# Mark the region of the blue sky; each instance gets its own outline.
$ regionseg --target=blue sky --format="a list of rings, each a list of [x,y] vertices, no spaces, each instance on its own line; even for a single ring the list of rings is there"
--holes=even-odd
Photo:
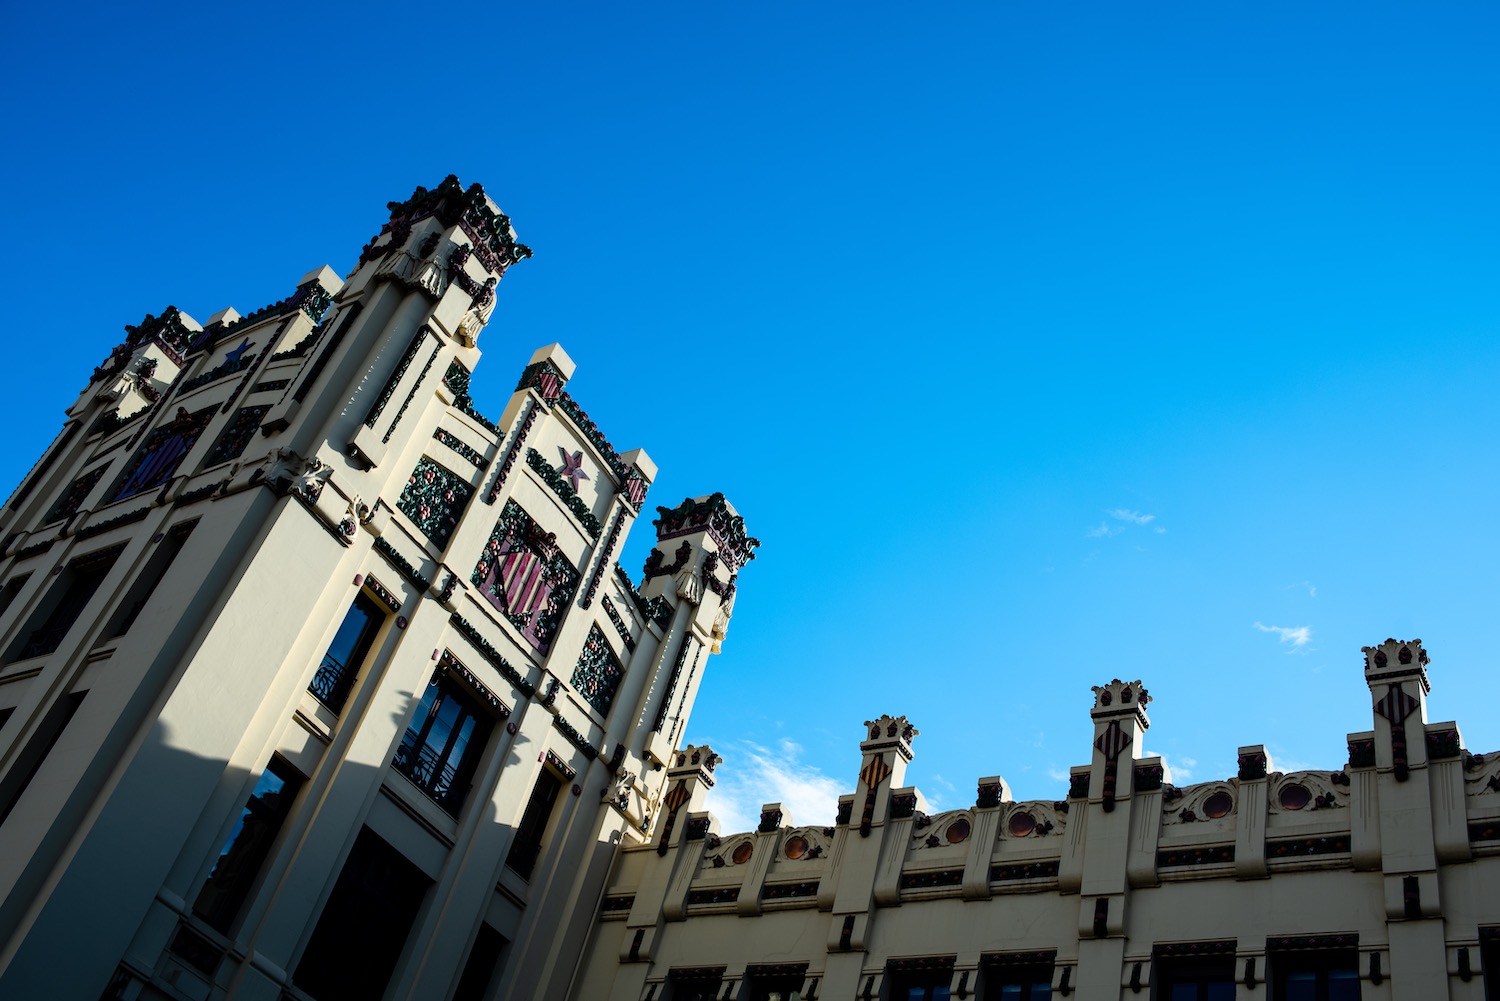
[[[908,778],[939,808],[970,803],[977,776],[1004,774],[1020,798],[1059,798],[1068,766],[1089,760],[1089,686],[1141,677],[1157,698],[1147,745],[1193,782],[1230,774],[1238,744],[1267,743],[1279,768],[1341,766],[1344,733],[1371,725],[1358,648],[1388,637],[1423,637],[1433,658],[1431,719],[1458,719],[1472,751],[1500,748],[1500,723],[1474,705],[1490,678],[1497,556],[1494,443],[1500,358],[1497,9],[1476,4],[947,4],[828,4],[256,7],[252,10],[6,7],[0,14],[8,211],[0,265],[7,286],[13,363],[1,481],[16,483],[125,324],[174,303],[201,319],[229,304],[244,312],[287,295],[300,274],[324,262],[346,272],[393,200],[451,173],[484,183],[537,253],[504,280],[475,387],[480,408],[496,413],[533,348],[560,340],[579,364],[574,391],[620,449],[644,445],[662,467],[652,504],[723,489],[764,541],[688,732],[726,754],[719,811],[733,828],[764,799],[786,799],[803,822],[831,821],[831,794],[854,788],[861,720],[904,712],[923,730]],[[634,539],[625,562],[638,571],[646,540]]]

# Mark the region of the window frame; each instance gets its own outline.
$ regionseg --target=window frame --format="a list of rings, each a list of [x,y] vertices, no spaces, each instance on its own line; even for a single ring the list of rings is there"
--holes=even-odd
[[[667,978],[667,988],[663,1001],[714,1001],[723,987],[724,977],[727,967],[707,967],[678,968],[669,970]]]
[[[980,959],[980,976],[977,993],[981,1001],[1043,1001],[1050,1001],[1053,994],[1052,983],[1055,972],[1056,950],[1040,951],[983,954]],[[1007,995],[1004,989],[1020,987],[1020,993]]]
[[[895,959],[888,959],[882,985],[882,997],[888,1001],[950,1001],[956,955],[945,956]],[[921,991],[920,999],[913,997],[912,991]]]
[[[1270,1001],[1281,1001],[1286,997],[1288,976],[1311,972],[1314,976],[1314,1001],[1329,1001],[1330,995],[1328,974],[1337,971],[1349,971],[1355,984],[1355,997],[1362,997],[1363,979],[1359,970],[1360,955],[1356,936],[1350,935],[1311,936],[1304,940],[1267,940],[1267,955]]]
[[[243,912],[284,829],[307,779],[299,770],[278,755],[273,756],[252,787],[228,836],[224,841],[191,905],[191,912],[210,927],[227,935]],[[254,816],[257,793],[265,782],[267,774],[281,780],[281,788],[266,791],[278,797],[266,813],[271,825],[266,828],[266,836],[257,843],[248,843],[250,848],[245,857],[254,860],[240,873],[225,876],[225,892],[216,900],[204,900],[220,864],[234,850],[245,831],[247,816]]]
[[[322,705],[335,715],[341,715],[358,680],[384,632],[385,625],[390,616],[384,603],[366,588],[361,588],[350,603],[307,685],[307,691]],[[368,619],[349,647],[349,651],[342,662],[333,656],[333,650],[355,610],[363,604],[368,604]],[[323,689],[327,697],[319,691],[320,679],[329,678]]]
[[[56,651],[78,623],[112,571],[126,547],[125,542],[75,557],[61,567],[61,573],[34,608],[8,648],[4,661],[8,663],[51,655]]]
[[[496,719],[485,699],[455,673],[440,666],[431,676],[415,708],[391,761],[392,769],[403,776],[452,817],[458,818],[472,788],[472,781],[488,748]],[[457,703],[459,715],[442,739],[443,747],[429,768],[419,768],[428,739],[441,719],[443,708]],[[462,746],[456,746],[463,726],[470,721],[474,724],[462,736]],[[448,774],[449,757],[456,749],[460,755]],[[424,706],[429,706],[425,717],[419,718]]]

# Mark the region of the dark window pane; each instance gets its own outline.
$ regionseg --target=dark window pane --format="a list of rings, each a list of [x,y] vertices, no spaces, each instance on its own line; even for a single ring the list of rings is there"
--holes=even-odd
[[[539,776],[519,825],[505,865],[524,878],[529,880],[540,852],[542,839],[561,785],[560,780],[545,768]]]
[[[801,991],[805,978],[799,975],[792,976],[756,976],[751,985],[750,1001],[791,1001],[792,997]]]
[[[458,985],[451,1001],[482,1001],[499,966],[505,939],[487,923],[482,923],[465,965]]]
[[[393,768],[408,778],[448,812],[456,816],[466,798],[474,772],[492,727],[492,719],[482,712],[476,699],[458,682],[441,671],[434,675],[428,685],[392,762]]]
[[[334,712],[341,711],[384,618],[384,613],[374,599],[361,592],[356,597],[339,628],[308,689],[317,699]]]
[[[12,659],[24,659],[50,654],[56,650],[102,583],[123,548],[115,547],[109,550],[80,558],[70,563],[23,633],[24,640],[13,652]]]
[[[288,813],[302,778],[282,761],[273,760],[259,780],[223,847],[209,877],[194,903],[194,911],[212,926],[226,932],[243,904]]]
[[[1052,967],[1029,963],[1023,964],[995,963],[987,966],[982,973],[983,995],[985,1001],[1050,1001]]]
[[[294,983],[318,1001],[368,1001],[383,995],[430,882],[424,873],[382,839],[363,828],[356,841],[321,914],[305,952],[293,976]]]
[[[87,694],[87,690],[70,693],[55,702],[45,715],[41,724],[16,758],[10,770],[0,782],[0,824],[4,823],[40,769]]]
[[[198,522],[194,520],[174,527],[160,543],[116,610],[112,619],[102,634],[108,638],[118,637],[127,633],[180,552]]]
[[[1317,989],[1316,976],[1312,974],[1294,974],[1285,978],[1282,989],[1279,993],[1282,1001],[1317,1001]]]
[[[1360,980],[1357,972],[1351,969],[1329,970],[1327,998],[1331,1001],[1357,1001],[1360,997]]]
[[[29,571],[8,580],[0,590],[0,616],[4,613],[11,605],[31,575]]]

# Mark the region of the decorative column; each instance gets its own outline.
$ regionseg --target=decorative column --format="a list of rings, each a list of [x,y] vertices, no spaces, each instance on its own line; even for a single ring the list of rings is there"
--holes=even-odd
[[[854,994],[869,936],[882,851],[888,837],[894,837],[890,829],[895,797],[893,791],[900,787],[913,754],[912,742],[920,732],[903,716],[884,715],[865,723],[866,737],[860,744],[862,759],[858,782],[846,817],[841,797],[838,839],[842,839],[836,871],[830,858],[830,875],[838,874],[827,943],[828,959],[823,993],[829,997]],[[901,790],[910,795],[915,790]]]
[[[1108,685],[1094,687],[1095,701],[1090,713],[1094,726],[1093,758],[1089,768],[1086,803],[1077,804],[1088,816],[1078,919],[1079,943],[1078,988],[1081,997],[1110,997],[1118,995],[1124,954],[1127,893],[1135,764],[1143,755],[1143,736],[1150,724],[1145,709],[1151,698],[1141,682],[1113,679]],[[1070,829],[1078,818],[1070,815]]]
[[[709,747],[688,745],[677,753],[666,776],[667,791],[663,799],[663,814],[653,840],[657,854],[664,857],[678,848],[669,866],[650,866],[651,876],[640,885],[631,908],[620,956],[622,964],[649,960],[654,939],[664,920],[679,920],[685,915],[686,897],[691,880],[701,861],[706,842],[715,834],[713,818],[702,809],[705,797],[714,784],[713,771],[721,760]]]
[[[1425,700],[1430,688],[1425,666],[1430,661],[1419,640],[1388,640],[1377,646],[1365,647],[1365,680],[1371,691],[1376,784],[1378,789],[1381,859],[1390,954],[1389,960],[1393,997],[1446,997],[1448,977],[1437,864]]]
[[[1262,878],[1268,874],[1265,846],[1269,809],[1269,774],[1273,767],[1269,753],[1263,745],[1249,745],[1238,748],[1238,767],[1239,791],[1236,816],[1235,864],[1237,878]]]

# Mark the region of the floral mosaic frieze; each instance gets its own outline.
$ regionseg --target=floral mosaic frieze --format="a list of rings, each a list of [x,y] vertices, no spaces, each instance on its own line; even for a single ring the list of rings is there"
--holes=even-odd
[[[607,717],[624,671],[597,624],[592,626],[575,669],[569,683],[594,709],[602,717]]]
[[[240,408],[230,420],[210,449],[204,461],[204,466],[211,466],[239,457],[253,438],[265,414],[270,409],[269,405]]]
[[[407,516],[429,541],[440,549],[445,547],[473,491],[466,481],[424,455],[410,477],[397,503],[397,509]]]

